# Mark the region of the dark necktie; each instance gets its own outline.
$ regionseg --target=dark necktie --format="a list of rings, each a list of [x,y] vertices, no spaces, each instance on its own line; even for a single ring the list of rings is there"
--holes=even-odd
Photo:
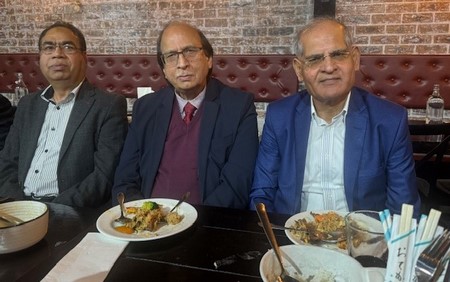
[[[192,104],[188,102],[185,106],[184,109],[185,115],[183,119],[186,124],[189,124],[191,121],[193,117],[194,113],[196,109],[196,107],[192,105]]]

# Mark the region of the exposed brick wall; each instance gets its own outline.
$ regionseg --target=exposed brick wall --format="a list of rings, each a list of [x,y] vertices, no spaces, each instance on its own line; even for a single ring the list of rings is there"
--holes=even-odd
[[[337,0],[337,16],[349,25],[353,26],[353,33],[357,42],[361,47],[363,53],[392,54],[449,54],[450,34],[450,1],[392,0],[357,0],[353,1]]]
[[[153,54],[156,50],[155,46],[158,32],[169,19],[183,19],[191,22],[203,30],[212,42],[216,53],[225,54],[265,54],[274,53],[287,54],[292,53],[292,42],[297,28],[311,18],[313,13],[313,0],[190,0],[186,1],[125,0],[0,0],[0,53],[36,52],[39,33],[49,24],[60,19],[74,23],[85,33],[88,43],[88,52],[92,54],[114,54],[118,53],[137,54]],[[450,54],[450,0],[405,1],[399,0],[336,0],[336,16],[352,27],[357,42],[362,48],[363,53],[398,54],[415,54],[419,53]]]

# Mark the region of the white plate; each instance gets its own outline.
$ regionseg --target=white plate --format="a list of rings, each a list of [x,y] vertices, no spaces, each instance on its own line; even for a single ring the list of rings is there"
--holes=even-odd
[[[326,210],[324,211],[308,211],[299,213],[292,216],[285,222],[285,227],[292,227],[295,223],[295,221],[301,219],[305,219],[308,221],[314,221],[314,217],[310,214],[312,212],[316,214],[321,214],[325,213],[330,212],[330,210]],[[306,243],[296,238],[295,237],[289,230],[285,230],[285,233],[292,243],[299,245],[306,245]],[[319,246],[341,251],[342,252],[347,253],[347,250],[345,250],[338,248],[336,244],[332,244],[324,243],[321,242]],[[343,217],[348,213],[346,212],[332,211]]]
[[[116,225],[115,221],[120,215],[120,207],[118,205],[104,212],[97,220],[96,226],[99,232],[111,238],[127,241],[142,241],[155,240],[171,236],[181,232],[187,229],[194,224],[198,215],[196,209],[191,205],[185,202],[177,208],[177,212],[184,217],[180,223],[173,225],[165,225],[154,232],[148,232],[137,234],[128,234],[122,233],[114,229]],[[128,202],[125,203],[125,207],[141,207],[144,202],[149,201],[155,202],[168,211],[175,206],[178,201],[179,200],[159,198],[154,198],[150,199],[145,199]]]
[[[364,268],[356,260],[349,256],[337,251],[324,248],[320,248],[316,246],[302,245],[286,245],[280,247],[283,259],[283,264],[289,274],[295,278],[301,278],[305,279],[312,275],[315,277],[312,281],[362,282],[383,282],[385,275],[385,269],[381,268]],[[264,282],[274,282],[277,274],[281,272],[279,265],[272,250],[265,253],[260,262],[260,275]],[[298,275],[300,270],[303,275]]]

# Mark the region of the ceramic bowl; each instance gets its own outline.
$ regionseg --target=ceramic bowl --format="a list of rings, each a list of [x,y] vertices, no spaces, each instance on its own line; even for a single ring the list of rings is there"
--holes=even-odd
[[[300,281],[307,281],[366,282],[384,282],[385,269],[381,268],[364,268],[356,260],[349,256],[338,251],[316,246],[304,245],[287,245],[280,247],[284,261],[284,264],[289,274]],[[260,262],[260,275],[264,282],[274,282],[280,273],[280,267],[272,250],[268,250],[262,258]],[[313,279],[307,280],[309,278]]]
[[[49,212],[46,204],[35,201],[15,201],[11,202],[0,204],[0,211],[7,213],[24,221],[25,222],[12,226],[0,227],[0,254],[10,253],[30,247],[40,241],[45,235],[47,233],[48,227]]]

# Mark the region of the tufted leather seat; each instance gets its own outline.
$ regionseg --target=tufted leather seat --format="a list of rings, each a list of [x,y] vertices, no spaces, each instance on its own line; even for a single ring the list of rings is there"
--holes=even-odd
[[[213,76],[231,86],[253,93],[257,101],[271,101],[288,95],[297,91],[298,85],[296,77],[291,65],[292,55],[222,55],[214,57]],[[137,97],[136,88],[150,86],[155,90],[168,85],[159,66],[155,55],[89,55],[87,76],[92,83],[101,88],[111,92],[121,93],[127,97]],[[45,88],[48,84],[40,72],[37,54],[0,54],[0,93],[14,92],[15,72],[23,72],[25,81],[30,91],[34,91]]]
[[[439,82],[446,104],[446,108],[450,108],[450,56],[446,55],[363,55],[361,59],[361,71],[357,72],[356,85],[366,89],[381,97],[385,98],[409,108],[425,108],[426,101],[432,90],[434,84]],[[214,59],[213,76],[231,86],[253,93],[257,102],[269,102],[290,95],[298,90],[298,82],[292,66],[293,55],[216,55]],[[136,97],[136,86],[151,86],[155,91],[167,85],[161,70],[157,64],[156,55],[89,55],[87,77],[91,82],[99,87],[108,91],[120,93],[128,97]],[[37,54],[0,54],[0,93],[14,92],[15,73],[20,71],[24,73],[24,78],[31,92],[43,88],[48,84],[39,69]]]
[[[409,108],[425,108],[427,99],[431,94],[434,84],[440,84],[440,91],[445,101],[445,108],[450,108],[450,55],[364,55],[361,59],[361,63],[360,72],[357,73],[357,79],[356,84],[381,97],[385,98]]]

